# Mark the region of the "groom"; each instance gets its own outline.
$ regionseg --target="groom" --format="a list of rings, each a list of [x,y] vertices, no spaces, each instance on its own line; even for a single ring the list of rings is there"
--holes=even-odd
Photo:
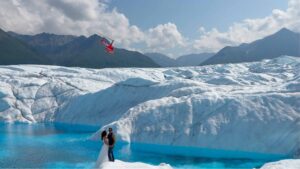
[[[115,136],[114,136],[112,128],[109,128],[108,139],[109,146],[108,151],[108,155],[109,161],[114,162],[114,157],[113,150],[115,142]]]

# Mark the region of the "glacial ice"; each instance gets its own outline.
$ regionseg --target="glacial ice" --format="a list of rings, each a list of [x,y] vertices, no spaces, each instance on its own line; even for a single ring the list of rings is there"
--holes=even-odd
[[[235,151],[271,154],[289,156],[300,151],[300,58],[285,56],[271,60],[264,60],[260,62],[192,67],[168,68],[129,68],[99,69],[71,68],[55,66],[27,65],[0,66],[0,121],[33,123],[40,122],[53,122],[96,126],[102,129],[93,135],[91,139],[98,139],[100,131],[108,127],[114,127],[118,140],[131,143],[141,143],[159,145],[201,148],[216,150]]]

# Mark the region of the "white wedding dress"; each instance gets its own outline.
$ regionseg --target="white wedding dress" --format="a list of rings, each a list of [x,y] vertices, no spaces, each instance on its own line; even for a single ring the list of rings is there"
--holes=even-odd
[[[102,168],[104,163],[109,161],[108,158],[108,147],[109,149],[108,145],[105,144],[105,141],[107,141],[107,138],[105,138],[106,140],[103,139],[103,144],[98,157],[95,167],[95,169],[100,169]]]

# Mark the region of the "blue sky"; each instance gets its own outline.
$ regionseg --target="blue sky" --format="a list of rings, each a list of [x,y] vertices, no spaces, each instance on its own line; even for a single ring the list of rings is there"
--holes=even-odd
[[[242,43],[248,43],[272,34],[284,27],[300,33],[300,0],[41,0],[4,0],[0,2],[0,28],[6,31],[12,31],[24,34],[36,34],[44,32],[59,34],[84,35],[87,36],[97,34],[109,37],[115,40],[116,47],[139,51],[143,53],[152,52],[157,52],[162,53],[174,58],[184,54],[210,52],[217,52],[226,46],[236,46]]]
[[[198,34],[198,30],[201,26],[208,29],[217,28],[221,31],[225,31],[235,22],[237,22],[247,18],[258,18],[267,16],[271,13],[273,9],[279,9],[286,10],[288,5],[288,0],[111,0],[109,4],[110,9],[117,8],[118,11],[126,15],[129,19],[131,24],[138,25],[141,29],[146,30],[157,25],[169,22],[176,24],[179,30],[186,36],[190,38],[195,38]]]

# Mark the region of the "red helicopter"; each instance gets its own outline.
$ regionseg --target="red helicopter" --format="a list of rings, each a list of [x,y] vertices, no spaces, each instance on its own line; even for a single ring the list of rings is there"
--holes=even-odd
[[[114,40],[112,40],[108,38],[103,37],[101,40],[101,44],[105,46],[106,53],[107,52],[110,54],[114,54],[114,45],[113,47]]]

